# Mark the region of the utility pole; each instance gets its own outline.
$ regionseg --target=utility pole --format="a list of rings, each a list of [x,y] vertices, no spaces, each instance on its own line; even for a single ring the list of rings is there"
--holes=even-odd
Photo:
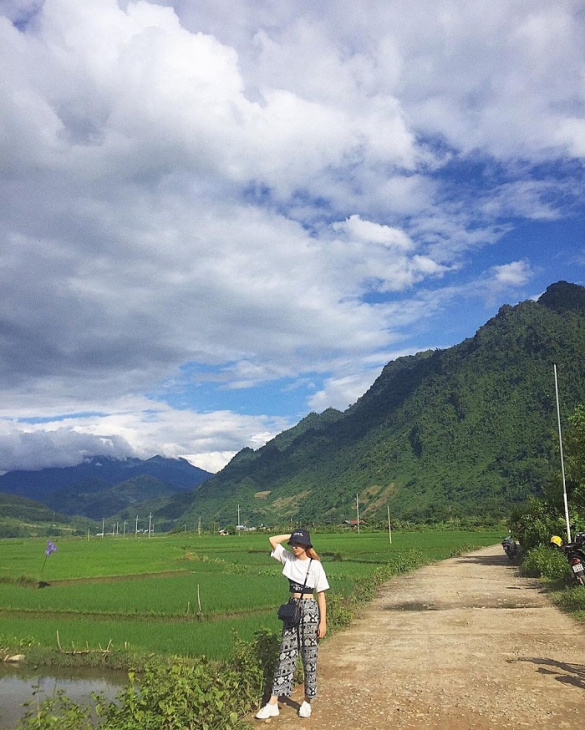
[[[201,537],[201,516],[199,516],[198,521],[198,536]]]
[[[389,504],[387,508],[388,520],[388,529],[389,539],[390,545],[392,542],[391,526],[390,517],[390,509]]]
[[[101,537],[103,538],[105,534],[105,518],[103,518],[102,523],[102,530]]]
[[[356,494],[356,502],[357,522],[357,531],[359,535],[360,529],[360,525],[359,506],[359,494]]]
[[[149,520],[148,535],[149,539],[151,537],[152,525],[152,515],[150,512],[149,516]]]
[[[558,389],[557,368],[556,363],[553,363],[554,371],[556,403],[558,427],[560,454],[562,479],[564,504],[566,522],[567,534],[567,539],[568,543],[571,543],[571,535],[570,524],[566,486],[564,464],[563,447],[562,443],[561,420],[560,413]]]
[[[241,533],[240,526],[240,506],[238,503],[237,510],[237,525],[236,529],[239,537]]]

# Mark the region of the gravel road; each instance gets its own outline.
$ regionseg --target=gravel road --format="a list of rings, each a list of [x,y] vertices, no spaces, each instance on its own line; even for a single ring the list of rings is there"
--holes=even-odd
[[[298,688],[289,702],[280,702],[280,717],[254,723],[259,727],[269,725],[276,730],[320,729],[325,730],[370,730],[389,727],[454,730],[504,728],[582,728],[585,724],[585,628],[550,605],[535,580],[520,577],[517,568],[510,564],[499,544],[426,567],[388,582],[348,630],[337,633],[321,645],[319,662],[319,694],[310,719],[300,720],[295,713],[302,699],[302,688]]]

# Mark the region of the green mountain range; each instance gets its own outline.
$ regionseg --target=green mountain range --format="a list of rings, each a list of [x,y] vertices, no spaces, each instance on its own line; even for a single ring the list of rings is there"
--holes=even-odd
[[[506,305],[472,337],[453,347],[402,357],[388,364],[368,391],[344,413],[332,409],[310,415],[257,450],[243,449],[223,470],[194,489],[191,504],[177,522],[195,525],[198,518],[235,524],[239,505],[242,523],[250,526],[283,522],[339,522],[356,517],[356,503],[359,499],[360,517],[366,521],[385,519],[388,507],[394,517],[418,520],[441,520],[464,515],[507,516],[512,507],[541,492],[542,486],[560,467],[553,363],[557,365],[560,407],[565,420],[578,403],[585,402],[585,288],[562,281],[552,285],[537,301],[526,301],[514,306]]]
[[[0,493],[19,495],[39,502],[58,512],[73,515],[81,515],[100,522],[104,518],[110,518],[128,509],[133,519],[138,512],[148,515],[148,506],[141,503],[153,500],[157,505],[160,498],[177,495],[176,503],[181,506],[170,510],[176,516],[184,511],[185,505],[179,495],[184,492],[190,493],[200,483],[210,477],[211,473],[194,466],[184,459],[170,459],[158,455],[146,460],[135,458],[120,459],[104,456],[89,457],[75,467],[52,467],[34,471],[13,471],[0,475]],[[121,519],[127,519],[126,513]],[[0,518],[2,513],[0,504]]]

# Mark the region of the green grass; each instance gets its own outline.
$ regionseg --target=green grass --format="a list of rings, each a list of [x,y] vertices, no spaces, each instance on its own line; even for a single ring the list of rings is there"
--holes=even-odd
[[[0,587],[0,608],[45,611],[66,611],[76,613],[110,613],[134,615],[182,616],[198,612],[198,587],[202,610],[205,615],[233,612],[247,612],[276,605],[282,597],[283,587],[277,576],[247,575],[249,576],[218,573],[202,573],[172,577],[131,579],[106,583],[84,583],[80,581],[69,585],[57,585],[42,589],[34,589],[17,585],[4,585]]]
[[[58,551],[45,560],[45,540],[0,540],[0,615],[3,635],[30,637],[43,646],[56,646],[57,629],[63,644],[94,648],[112,643],[118,649],[127,646],[130,650],[191,656],[204,654],[217,659],[228,654],[232,643],[232,628],[243,638],[250,638],[259,627],[279,628],[274,609],[287,598],[287,583],[281,574],[282,566],[269,557],[268,535],[246,534],[236,536],[180,534],[149,538],[69,538],[56,540]],[[331,583],[331,595],[352,595],[360,584],[382,567],[394,574],[413,564],[411,551],[417,551],[416,564],[442,559],[457,552],[498,542],[502,536],[493,531],[395,532],[390,545],[387,533],[314,533],[313,539]],[[198,587],[204,621],[194,620],[198,609]],[[32,579],[28,585],[16,583],[23,575]],[[36,588],[41,574],[48,587]]]
[[[86,646],[93,650],[107,647],[110,642],[114,649],[170,655],[196,656],[205,655],[212,659],[222,659],[230,655],[233,647],[233,630],[244,640],[251,640],[260,626],[279,631],[281,625],[273,610],[266,612],[239,617],[231,617],[219,622],[158,622],[115,620],[97,620],[80,617],[72,621],[69,617],[60,619],[53,616],[45,618],[18,618],[1,616],[2,637],[23,637],[47,647],[57,648],[57,631],[63,650],[84,650]]]

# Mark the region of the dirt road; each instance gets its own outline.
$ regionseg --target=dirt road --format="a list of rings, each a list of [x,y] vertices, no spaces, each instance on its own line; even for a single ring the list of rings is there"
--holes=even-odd
[[[432,565],[388,582],[351,628],[332,637],[321,646],[319,664],[319,693],[311,718],[303,721],[295,715],[303,692],[298,687],[289,704],[280,703],[280,716],[267,721],[255,721],[258,727],[269,724],[273,730],[317,729],[370,730],[381,728],[443,728],[447,730],[506,728],[582,728],[585,724],[585,629],[550,605],[534,580],[521,578],[498,545]]]

